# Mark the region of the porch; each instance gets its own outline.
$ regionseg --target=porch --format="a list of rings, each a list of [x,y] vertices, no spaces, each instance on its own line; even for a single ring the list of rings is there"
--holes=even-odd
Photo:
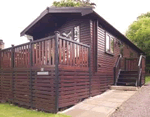
[[[12,103],[29,107],[48,112],[57,113],[58,109],[73,105],[83,99],[90,97],[90,86],[91,80],[90,73],[90,46],[68,39],[59,35],[59,32],[55,32],[55,35],[27,43],[17,46],[13,46],[10,48],[5,49],[0,51],[0,102],[4,102],[7,101]]]
[[[0,101],[4,102],[7,101],[15,104],[22,105],[44,111],[49,112],[56,113],[59,109],[69,107],[67,106],[73,105],[89,97],[94,96],[100,94],[108,89],[108,77],[113,78],[112,74],[105,74],[97,73],[93,75],[91,68],[91,51],[90,46],[85,44],[74,41],[61,36],[59,32],[55,32],[55,35],[27,43],[18,46],[14,46],[0,51]],[[120,55],[117,60],[116,64],[114,68],[114,83],[117,85],[122,72],[126,71],[128,74],[128,71],[132,71],[136,69],[137,73],[140,67],[140,74],[144,74],[141,72],[141,68],[144,68],[144,62],[140,62],[144,60],[144,58],[141,54],[140,59],[136,59],[132,58],[130,62],[126,57],[126,63],[121,55]],[[140,75],[135,79],[141,79],[144,75]],[[138,60],[139,61],[139,67],[138,64]]]
[[[145,61],[146,57],[144,55],[140,55],[140,57],[138,58],[126,58],[121,56],[123,55],[119,55],[116,63],[114,69],[114,85],[125,86],[136,86],[136,87],[140,86],[145,83],[145,78],[144,80],[145,74]]]

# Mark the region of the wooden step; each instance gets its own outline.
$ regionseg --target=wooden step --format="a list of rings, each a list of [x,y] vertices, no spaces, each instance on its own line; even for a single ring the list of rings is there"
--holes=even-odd
[[[140,88],[133,86],[111,86],[110,89],[114,90],[118,90],[129,91],[136,91]]]
[[[138,71],[122,71],[119,73],[128,74],[138,74]]]
[[[139,74],[120,74],[119,77],[125,77],[123,78],[130,77],[136,77],[137,79],[138,75]]]
[[[119,77],[118,82],[136,82],[137,79],[135,78],[120,78]]]
[[[123,86],[121,85],[126,86],[136,86],[136,82],[117,82],[117,85],[121,86],[119,85]]]

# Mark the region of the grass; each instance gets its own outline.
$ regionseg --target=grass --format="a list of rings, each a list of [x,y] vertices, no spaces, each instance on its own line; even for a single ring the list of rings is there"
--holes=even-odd
[[[68,117],[68,116],[60,114],[53,114],[42,112],[38,112],[34,110],[31,110],[27,109],[12,105],[13,104],[4,103],[6,104],[0,104],[0,117]]]
[[[150,82],[150,76],[146,76],[145,79],[145,83],[146,83]]]

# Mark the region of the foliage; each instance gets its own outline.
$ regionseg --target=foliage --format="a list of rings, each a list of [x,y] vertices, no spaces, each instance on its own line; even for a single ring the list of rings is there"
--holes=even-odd
[[[150,82],[150,76],[146,76],[145,79],[145,83],[146,83]]]
[[[139,17],[138,15],[137,21],[134,21],[129,27],[126,33],[126,36],[135,44],[145,52],[147,57],[146,61],[147,63],[146,62],[147,66],[146,67],[149,72],[150,68],[149,66],[148,68],[148,64],[150,64],[150,12],[148,12],[148,13],[140,15]]]
[[[150,17],[150,12],[146,12],[148,13],[142,14],[140,16],[139,15],[137,19],[148,17]]]
[[[12,105],[5,103],[7,104],[0,104],[0,117],[67,117],[69,116],[58,114],[53,114],[41,112],[38,112],[34,110],[31,110],[22,108]]]
[[[54,1],[52,6],[59,7],[88,7],[86,6],[91,7],[92,7],[90,1],[89,0],[85,1],[77,0],[61,0],[60,2]]]

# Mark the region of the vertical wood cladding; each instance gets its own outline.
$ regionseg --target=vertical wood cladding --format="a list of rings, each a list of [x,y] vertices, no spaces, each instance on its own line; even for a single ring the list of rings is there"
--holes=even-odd
[[[90,20],[88,19],[82,18],[84,19],[80,18],[80,19],[79,18],[75,19],[70,19],[65,22],[61,27],[59,27],[53,31],[52,32],[48,32],[48,33],[44,35],[47,36],[54,35],[54,31],[59,31],[61,36],[63,32],[68,33],[70,32],[68,31],[72,31],[73,33],[73,28],[76,26],[80,26],[80,42],[85,43],[83,44],[88,44],[89,46],[90,42],[90,38],[91,40],[90,35]]]
[[[120,48],[117,42],[120,40],[118,39],[111,34],[114,38],[114,54],[112,55],[106,53],[105,50],[105,46],[106,42],[105,40],[106,32],[109,33],[104,29],[99,26],[97,28],[97,62],[97,72],[94,71],[94,66],[95,65],[91,64],[93,72],[92,79],[92,88],[91,92],[92,96],[99,94],[104,91],[108,89],[108,86],[113,84],[113,79],[114,81],[113,74],[113,68],[116,62],[117,58],[120,53]],[[123,48],[123,57],[129,58],[134,57],[139,57],[139,56],[138,52],[137,52],[127,45],[128,44],[123,43],[124,47]],[[91,44],[92,54],[91,59],[92,57],[91,63],[94,63],[94,56],[95,58],[93,51],[94,53],[94,47],[92,47],[96,45],[93,45],[94,39],[93,37],[94,33],[93,34],[94,30],[93,28],[94,26],[94,21],[90,21],[91,39]],[[124,61],[123,59],[123,63],[124,65]]]

